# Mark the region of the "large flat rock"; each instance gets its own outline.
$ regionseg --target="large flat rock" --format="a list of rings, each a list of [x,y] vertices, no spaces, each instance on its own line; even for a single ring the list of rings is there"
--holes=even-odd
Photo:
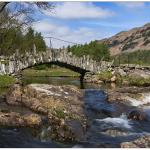
[[[7,103],[11,105],[22,105],[28,108],[37,113],[40,113],[44,115],[48,118],[50,126],[51,126],[50,135],[53,139],[62,140],[73,140],[78,139],[83,137],[79,136],[77,131],[78,130],[80,131],[80,135],[83,135],[84,129],[86,125],[86,118],[84,114],[84,108],[83,93],[81,90],[74,86],[69,85],[61,86],[57,86],[45,84],[31,84],[24,87],[19,86],[21,85],[15,84],[10,89],[7,94],[6,99]]]

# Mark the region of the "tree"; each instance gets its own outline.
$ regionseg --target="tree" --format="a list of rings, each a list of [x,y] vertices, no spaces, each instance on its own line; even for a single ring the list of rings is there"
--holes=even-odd
[[[5,30],[2,32],[7,32],[7,34],[4,34],[6,35],[2,37],[4,38],[0,38],[0,44],[1,42],[0,47],[0,54],[3,55],[10,55],[14,53],[17,48],[18,50],[21,46],[22,42],[22,34],[21,30],[19,30],[14,27],[10,28],[9,30]]]
[[[108,48],[105,44],[101,43],[103,44],[97,44],[95,43],[93,50],[93,58],[98,61],[99,61],[103,58],[105,60],[109,60],[110,58],[110,54]]]
[[[110,55],[107,45],[102,43],[100,44],[96,41],[92,41],[88,44],[86,43],[83,45],[75,45],[71,47],[69,47],[69,51],[70,51],[75,55],[79,57],[82,57],[84,55],[90,55],[91,57],[92,58],[97,61],[99,61],[103,58],[104,60],[108,60],[110,59]]]
[[[3,27],[8,28],[7,26],[11,26],[22,27],[29,25],[34,21],[36,21],[33,14],[37,12],[38,11],[47,10],[51,11],[54,7],[53,3],[45,2],[0,2],[0,29],[5,28]]]
[[[44,51],[46,50],[46,46],[45,41],[44,42],[42,35],[41,37],[41,33],[36,32],[30,27],[27,32],[26,34],[23,34],[21,29],[16,29],[15,27],[11,27],[8,31],[8,28],[7,30],[3,29],[4,31],[2,32],[6,33],[4,32],[8,33],[3,35],[6,35],[2,37],[4,38],[0,38],[0,55],[10,56],[11,55],[15,52],[17,48],[19,51],[19,53],[32,52],[33,52],[34,46],[35,44],[37,51]]]
[[[0,2],[0,13],[2,13],[9,2]]]
[[[36,47],[37,50],[40,51],[45,51],[46,50],[46,46],[45,41],[44,41],[42,36],[41,33],[36,32],[34,38],[34,43]]]
[[[41,9],[45,9],[43,10],[48,9],[52,9],[54,7],[52,3],[46,2],[22,2],[21,4],[24,4],[21,6],[19,6],[20,4],[18,1],[17,4],[20,8],[22,8],[18,11],[22,10],[20,11],[24,11],[26,6],[29,5],[31,6],[34,11],[34,6],[37,6],[37,8]],[[5,9],[8,4],[10,5],[11,3],[15,3],[13,2],[0,2],[0,13],[2,13]]]
[[[34,16],[33,18],[35,11],[36,13],[38,9],[39,11],[47,9],[51,11],[54,7],[52,3],[46,2],[0,2],[0,55],[9,55],[13,54],[16,50],[17,49],[19,49],[20,52],[23,53],[26,51],[32,51],[33,49],[33,45],[36,45],[37,49],[39,49],[39,51],[43,51],[46,50],[46,46],[44,41],[43,38],[40,33],[34,33],[34,30],[31,28],[29,28],[26,34],[22,32],[25,26],[28,27],[34,20],[35,22]]]
[[[30,51],[28,50],[33,51],[34,39],[34,30],[30,27],[28,30],[28,31],[25,36],[24,39],[24,48],[26,51]]]

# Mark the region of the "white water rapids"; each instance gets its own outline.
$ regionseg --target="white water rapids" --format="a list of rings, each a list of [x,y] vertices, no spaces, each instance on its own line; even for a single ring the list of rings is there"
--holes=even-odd
[[[142,98],[136,99],[129,97],[127,101],[129,101],[132,106],[136,106],[137,107],[141,106],[145,104],[149,104],[150,106],[150,93],[143,93],[142,96]]]
[[[96,121],[101,122],[109,123],[110,124],[114,127],[120,127],[128,129],[131,129],[132,128],[132,124],[130,120],[128,120],[126,115],[124,114],[123,113],[120,117],[114,118],[109,117],[104,119],[96,119]]]

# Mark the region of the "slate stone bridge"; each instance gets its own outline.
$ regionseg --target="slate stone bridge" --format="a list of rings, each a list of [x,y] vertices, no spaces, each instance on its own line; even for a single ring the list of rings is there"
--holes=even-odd
[[[0,74],[7,74],[11,75],[16,74],[24,69],[32,67],[36,65],[49,63],[53,64],[70,69],[83,75],[87,72],[93,72],[93,73],[102,71],[103,70],[107,69],[112,66],[112,62],[107,62],[103,61],[97,62],[91,59],[89,56],[77,57],[66,51],[68,50],[56,50],[52,49],[44,52],[38,52],[38,53],[35,51],[31,53],[20,54],[17,52],[13,55],[8,58],[5,58],[1,59],[0,64]]]

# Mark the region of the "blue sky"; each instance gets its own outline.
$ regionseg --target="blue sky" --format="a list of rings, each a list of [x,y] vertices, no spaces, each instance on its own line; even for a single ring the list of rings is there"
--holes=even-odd
[[[121,31],[125,31],[135,27],[141,26],[149,22],[150,22],[150,2],[54,2],[55,8],[51,13],[47,10],[43,11],[43,13],[37,12],[34,16],[40,20],[33,24],[33,28],[38,31],[42,33],[43,36],[51,36],[59,38],[77,43],[82,43],[89,42],[92,40],[97,40],[112,36]],[[67,44],[65,43],[54,40],[53,43],[53,47],[60,47]],[[47,39],[46,41],[47,45],[49,43]]]

